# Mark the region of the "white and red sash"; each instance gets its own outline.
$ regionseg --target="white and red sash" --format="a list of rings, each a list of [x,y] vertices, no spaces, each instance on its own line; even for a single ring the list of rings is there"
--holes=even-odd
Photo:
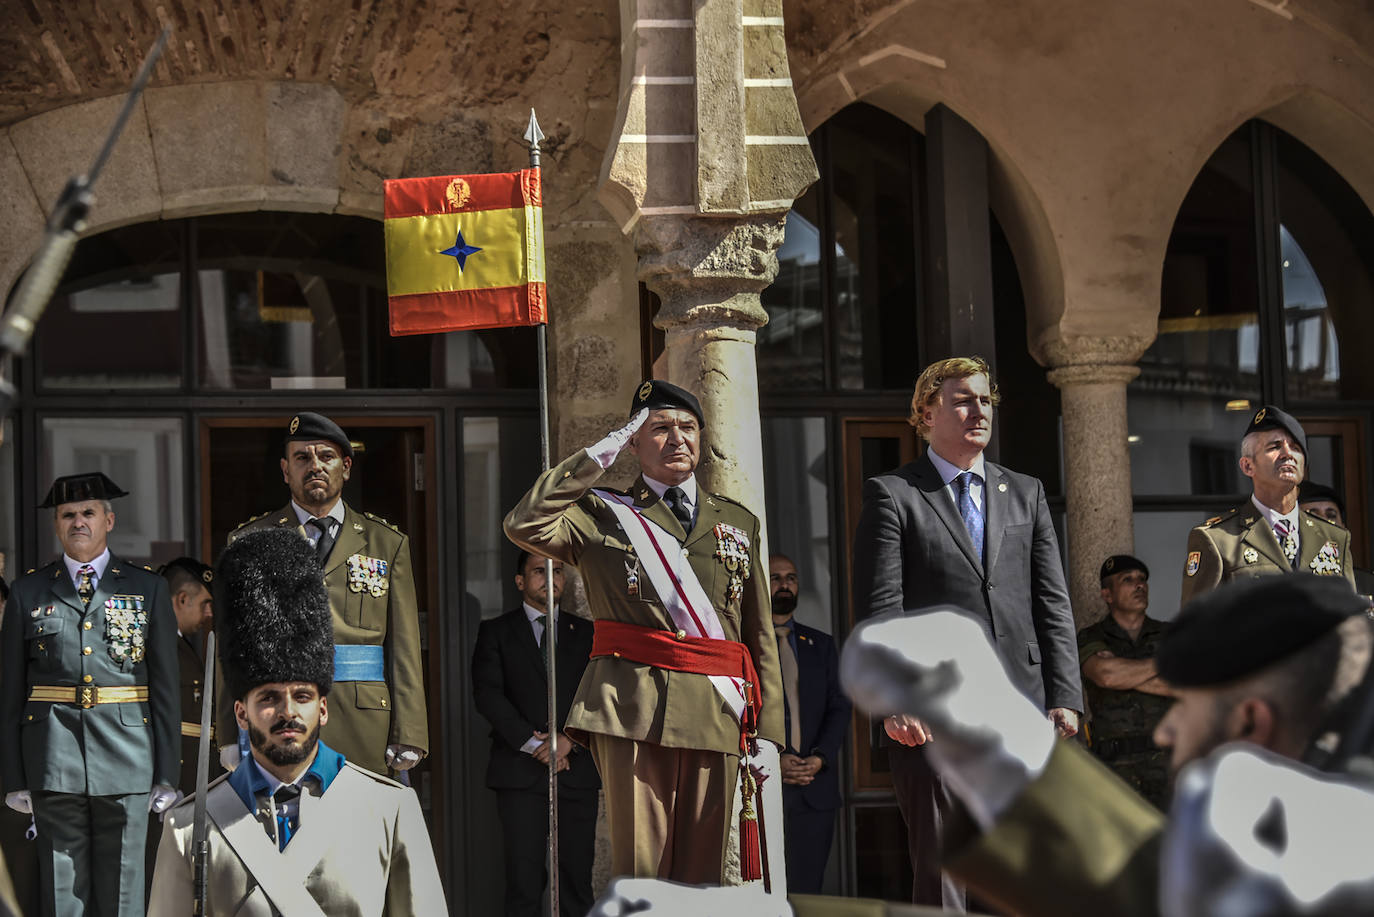
[[[634,548],[646,574],[677,628],[688,636],[723,640],[727,639],[709,596],[699,581],[687,558],[687,554],[674,536],[640,512],[627,496],[595,488],[594,493],[603,500],[616,516]],[[735,677],[714,675],[707,677],[738,720],[744,715],[746,694],[742,680]]]

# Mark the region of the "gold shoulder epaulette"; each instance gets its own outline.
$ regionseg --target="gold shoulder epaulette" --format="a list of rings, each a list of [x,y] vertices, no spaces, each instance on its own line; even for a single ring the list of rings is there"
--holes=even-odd
[[[399,527],[391,523],[385,519],[373,513],[364,511],[363,515],[371,520],[379,523],[391,529],[399,534],[400,532]]]
[[[253,516],[236,526],[234,532],[268,515],[267,513],[262,513]]]
[[[1204,526],[1211,527],[1236,515],[1241,510],[1238,508],[1234,508],[1224,513],[1207,519],[1203,524]]]
[[[151,566],[147,565],[142,565],[143,569],[149,572],[155,572]]]
[[[1222,520],[1222,516],[1214,516],[1205,521],[1204,525],[1213,525]]]

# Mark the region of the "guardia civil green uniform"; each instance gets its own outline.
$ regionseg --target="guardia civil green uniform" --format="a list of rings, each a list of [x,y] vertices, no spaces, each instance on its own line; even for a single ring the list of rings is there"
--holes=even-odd
[[[1277,537],[1263,514],[1252,500],[1194,528],[1189,534],[1182,586],[1181,604],[1186,604],[1196,596],[1232,579],[1296,572],[1343,576],[1354,589],[1355,579],[1348,531],[1313,513],[1298,510],[1297,538],[1299,550],[1296,562],[1290,563]],[[1256,413],[1246,430],[1246,435],[1274,428],[1288,433],[1306,457],[1306,437],[1301,425],[1290,415],[1267,404]]]
[[[45,914],[144,914],[144,863],[149,793],[154,784],[176,785],[180,712],[177,699],[176,624],[162,577],[110,553],[89,602],[83,604],[66,564],[59,559],[20,578],[13,584],[0,635],[0,764],[5,792],[30,791],[38,833],[40,881]],[[124,495],[107,479],[92,488],[93,474],[59,479],[45,504],[53,506]]]
[[[321,739],[360,767],[386,774],[385,750],[389,744],[404,744],[428,751],[427,718],[424,677],[421,664],[418,608],[411,564],[409,538],[396,527],[374,514],[357,512],[345,503],[343,520],[337,539],[323,564],[337,647],[374,647],[381,656],[382,677],[351,680],[345,666],[336,671],[335,686],[329,698],[329,722],[323,728]],[[301,529],[291,503],[280,510],[248,521],[231,533],[231,540],[248,532],[274,528]],[[238,731],[228,704],[221,703],[217,726],[219,736],[233,736]]]
[[[612,872],[701,883],[720,882],[740,750],[740,724],[707,676],[638,663],[617,655],[595,656],[588,664],[565,723],[573,738],[590,741],[601,773],[611,831]],[[631,539],[605,500],[592,491],[606,472],[585,450],[580,450],[542,475],[504,521],[505,532],[516,546],[578,567],[594,620],[619,622],[672,633],[678,629],[636,555]],[[737,502],[698,487],[697,517],[689,533],[641,475],[625,493],[637,511],[675,540],[718,615],[725,639],[746,645],[761,681],[763,701],[757,736],[781,745],[784,741],[781,678],[771,618],[766,559],[759,555],[759,519]],[[665,769],[655,759],[657,748],[703,752],[700,757],[682,759],[704,775],[698,796],[662,789]],[[654,379],[641,388],[630,414],[641,408],[679,407],[702,417],[694,396]],[[687,820],[685,809],[694,808],[701,830],[694,838],[672,837],[675,820]],[[625,748],[629,743],[600,743],[600,737],[630,740],[634,747],[609,768],[602,747]],[[718,835],[706,829],[707,809],[721,812]],[[738,565],[740,535],[747,544],[747,562]],[[708,869],[717,860],[714,876],[690,874],[698,867]],[[696,861],[683,871],[674,871],[690,856]]]

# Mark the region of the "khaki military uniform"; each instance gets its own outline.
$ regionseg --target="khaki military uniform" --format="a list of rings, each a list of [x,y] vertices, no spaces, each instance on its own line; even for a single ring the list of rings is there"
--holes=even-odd
[[[1158,917],[1160,845],[1166,816],[1135,793],[1093,757],[1070,742],[1057,742],[1043,773],[1029,785],[986,833],[979,833],[969,820],[956,822],[946,834],[944,868],[997,908],[1026,917],[1062,917],[1067,914]]]
[[[421,663],[419,619],[408,538],[394,526],[372,514],[356,512],[345,503],[343,522],[324,566],[336,646],[358,645],[383,647],[385,680],[347,681],[337,675],[328,699],[329,721],[323,728],[320,738],[362,768],[386,773],[385,751],[389,744],[404,744],[428,751],[427,715],[424,676]],[[295,513],[289,502],[282,510],[249,520],[231,533],[230,540],[247,532],[277,527],[301,529]],[[237,734],[231,698],[220,699],[217,729],[221,745]],[[385,561],[385,574],[375,561]]]
[[[566,720],[569,734],[590,742],[602,776],[612,841],[612,873],[708,882],[721,879],[679,868],[690,854],[709,871],[709,860],[723,858],[737,773],[740,734],[738,721],[706,676],[665,670],[614,656],[598,656],[589,662]],[[579,568],[594,621],[610,620],[673,632],[677,627],[638,562],[629,537],[603,499],[590,491],[604,475],[603,468],[582,449],[544,474],[505,519],[505,533],[516,544],[536,554],[551,556]],[[784,741],[782,686],[771,619],[766,558],[759,556],[759,519],[734,501],[698,490],[697,518],[690,534],[640,477],[627,492],[638,511],[679,541],[719,618],[726,639],[747,645],[761,681],[763,702],[758,735],[781,746]],[[750,565],[742,590],[731,597],[732,573],[718,554],[718,524],[743,531],[749,539]],[[721,811],[719,838],[700,831],[690,841],[675,823],[692,806]],[[679,767],[701,768],[700,791],[677,796],[656,786],[657,781],[670,779]],[[683,751],[683,757],[664,758],[654,750],[660,747]]]
[[[1091,716],[1089,730],[1091,751],[1135,790],[1161,810],[1167,810],[1169,785],[1167,752],[1154,744],[1152,732],[1172,704],[1172,698],[1134,690],[1115,690],[1100,687],[1085,677],[1083,683]],[[1083,629],[1078,635],[1080,666],[1098,652],[1105,649],[1121,659],[1153,659],[1167,625],[1146,615],[1139,633],[1134,641],[1109,613],[1105,619]]]
[[[1350,533],[1314,513],[1299,510],[1299,555],[1296,567],[1290,566],[1273,531],[1253,502],[1247,501],[1244,505],[1207,521],[1190,532],[1183,579],[1181,605],[1224,582],[1241,577],[1300,572],[1342,576],[1354,587],[1353,563],[1349,553]]]
[[[181,724],[180,781],[177,788],[188,795],[195,791],[201,726],[201,713],[204,690],[202,682],[204,678],[203,639],[201,635],[180,635],[177,642],[180,674],[181,706]],[[216,753],[215,729],[212,723],[211,750],[208,775],[212,781],[223,772]]]
[[[416,795],[411,789],[347,763],[321,795],[315,783],[300,798],[300,825],[283,852],[258,818],[272,819],[270,813],[250,811],[225,776],[210,786],[207,797],[209,859],[206,917],[322,917],[326,915],[386,915],[390,917],[431,917],[448,913],[429,837]],[[166,814],[148,910],[149,917],[181,917],[193,913],[193,799],[189,799]]]

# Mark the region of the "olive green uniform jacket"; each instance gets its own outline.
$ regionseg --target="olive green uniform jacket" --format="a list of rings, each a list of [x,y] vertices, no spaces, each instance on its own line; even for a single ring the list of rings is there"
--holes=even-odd
[[[4,792],[24,790],[95,796],[148,793],[155,783],[175,786],[178,779],[180,705],[178,697],[177,629],[163,578],[112,554],[88,606],[83,606],[65,565],[58,560],[18,579],[13,585],[0,634],[0,761]],[[97,704],[86,709],[75,704],[27,700],[31,686],[148,687],[148,701]],[[126,615],[134,619],[126,632],[115,619]]]
[[[946,836],[944,868],[996,907],[1027,917],[1082,915],[1122,917],[1157,917],[1160,846],[1166,818],[1088,753],[1070,742],[1057,742],[1044,772],[1029,785],[988,832],[979,834],[968,821],[956,822]]]
[[[344,503],[344,519],[325,564],[325,582],[329,597],[336,645],[372,645],[384,647],[386,681],[335,682],[328,699],[329,721],[321,731],[321,740],[361,767],[386,774],[385,752],[388,745],[400,743],[428,751],[427,714],[416,591],[413,580],[408,536],[378,516],[357,512]],[[349,588],[349,559],[355,556],[386,561],[388,568],[379,596],[366,589]],[[272,528],[301,529],[290,503],[280,510],[248,521],[231,533],[230,540],[248,532]],[[228,744],[237,733],[231,698],[220,699],[217,733],[221,745]]]
[[[206,917],[320,917],[325,914],[365,917],[431,917],[448,913],[430,840],[415,792],[393,781],[346,763],[322,796],[307,791],[301,795],[300,826],[283,852],[267,834],[259,817],[272,818],[249,810],[226,778],[219,778],[207,791],[209,860]],[[194,798],[189,798],[166,815],[148,909],[149,917],[183,917],[192,913],[194,891],[192,846]]]
[[[559,559],[579,569],[594,620],[611,620],[673,632],[676,626],[640,565],[636,595],[627,586],[627,566],[634,570],[638,562],[628,536],[609,507],[591,490],[605,473],[598,463],[582,449],[544,474],[505,519],[504,530],[511,541],[530,552]],[[763,703],[758,734],[780,746],[784,744],[782,688],[769,597],[767,559],[759,555],[759,520],[736,502],[698,488],[698,515],[690,536],[640,476],[628,492],[640,513],[680,541],[690,564],[717,613],[726,639],[747,645],[761,681]],[[675,747],[739,754],[739,722],[706,676],[665,670],[612,656],[599,656],[589,662],[566,720],[570,734],[595,733]],[[731,574],[717,554],[716,526],[721,522],[739,529],[749,537],[750,569],[739,597],[728,599]]]
[[[1252,501],[1211,519],[1191,530],[1188,540],[1181,599],[1181,605],[1224,582],[1243,577],[1295,572],[1307,572],[1342,576],[1354,587],[1353,563],[1349,553],[1351,533],[1320,516],[1306,511],[1299,511],[1299,557],[1296,568],[1290,566],[1274,533]]]

